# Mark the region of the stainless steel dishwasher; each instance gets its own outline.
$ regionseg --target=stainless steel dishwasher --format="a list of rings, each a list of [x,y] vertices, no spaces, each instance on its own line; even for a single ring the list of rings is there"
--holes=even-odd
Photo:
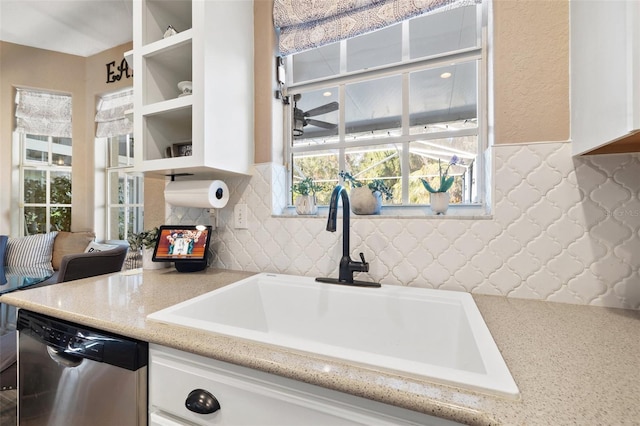
[[[46,426],[102,426],[147,425],[147,379],[148,343],[118,336],[21,309],[18,313],[18,425],[23,426],[31,425]]]

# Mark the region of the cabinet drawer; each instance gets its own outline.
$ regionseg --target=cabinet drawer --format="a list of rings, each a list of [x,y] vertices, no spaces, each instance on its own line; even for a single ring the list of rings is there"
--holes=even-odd
[[[151,424],[170,425],[182,419],[200,425],[321,425],[396,425],[453,424],[448,421],[393,407],[269,374],[177,351],[161,352],[151,349],[150,354],[149,407]],[[186,408],[185,403],[189,393],[197,389],[206,390],[219,401],[220,409],[210,414],[198,414]],[[398,412],[379,411],[375,404]],[[397,412],[408,413],[407,417],[397,417]],[[364,405],[353,404],[357,400],[365,401]]]

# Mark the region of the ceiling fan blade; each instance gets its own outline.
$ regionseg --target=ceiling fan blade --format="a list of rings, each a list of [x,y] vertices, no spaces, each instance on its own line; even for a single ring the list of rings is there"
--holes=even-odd
[[[334,102],[329,103],[309,110],[304,113],[305,117],[309,117],[314,116],[321,115],[338,110],[339,106],[339,103],[334,101]]]
[[[306,122],[308,124],[327,129],[333,129],[337,127],[337,124],[331,123],[326,122],[313,119],[307,119]]]

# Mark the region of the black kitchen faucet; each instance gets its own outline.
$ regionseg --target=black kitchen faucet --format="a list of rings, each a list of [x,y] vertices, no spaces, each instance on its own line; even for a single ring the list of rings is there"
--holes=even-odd
[[[336,232],[338,206],[339,196],[342,200],[342,205],[343,215],[342,219],[343,225],[343,252],[339,267],[339,278],[315,278],[319,282],[366,287],[380,287],[380,283],[353,280],[353,272],[368,272],[369,268],[369,264],[365,261],[364,254],[360,253],[361,262],[353,261],[350,257],[350,205],[348,195],[345,188],[339,184],[333,190],[330,201],[327,225],[327,231],[332,232]]]

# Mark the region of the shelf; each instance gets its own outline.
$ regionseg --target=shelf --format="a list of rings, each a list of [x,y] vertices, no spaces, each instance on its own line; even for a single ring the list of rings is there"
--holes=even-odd
[[[253,3],[244,1],[158,0],[137,0],[133,2],[134,18],[134,56],[136,68],[134,136],[136,140],[136,166],[143,172],[157,175],[183,173],[192,173],[202,176],[219,176],[225,174],[250,174],[253,157],[253,91],[248,89],[253,87]],[[192,145],[192,156],[171,157],[173,145],[188,142]],[[178,86],[181,81],[192,81],[193,94],[184,96]],[[163,38],[168,25],[173,26],[177,34]]]
[[[144,0],[143,7],[144,12],[142,16],[143,21],[142,44],[146,45],[162,39],[167,28],[170,25],[180,34],[192,28],[192,0]]]
[[[145,161],[142,170],[146,176],[152,175],[155,176],[167,176],[184,174],[197,176],[200,179],[217,179],[228,176],[246,176],[246,173],[238,173],[222,168],[217,168],[203,165],[202,161],[198,161],[195,157],[180,157],[176,158],[169,158]]]
[[[191,95],[178,97],[164,101],[153,103],[153,104],[144,106],[142,110],[142,116],[149,116],[166,113],[192,107],[192,102],[193,98],[192,94]]]
[[[164,39],[159,40],[143,47],[141,51],[143,57],[151,57],[162,52],[171,50],[185,44],[190,44],[192,40],[193,30],[189,30],[182,32]]]
[[[159,110],[147,115],[143,115],[143,137],[145,152],[145,161],[162,159],[168,157],[167,152],[174,144],[192,141],[192,107],[190,105],[178,108],[162,111]]]
[[[167,100],[173,99],[181,93],[176,85],[182,81],[192,81],[193,77],[192,68],[192,46],[191,39],[187,38],[176,43],[167,44],[163,44],[157,49],[150,51],[142,57],[143,67],[142,71],[144,77],[143,92],[143,105],[148,105]]]

